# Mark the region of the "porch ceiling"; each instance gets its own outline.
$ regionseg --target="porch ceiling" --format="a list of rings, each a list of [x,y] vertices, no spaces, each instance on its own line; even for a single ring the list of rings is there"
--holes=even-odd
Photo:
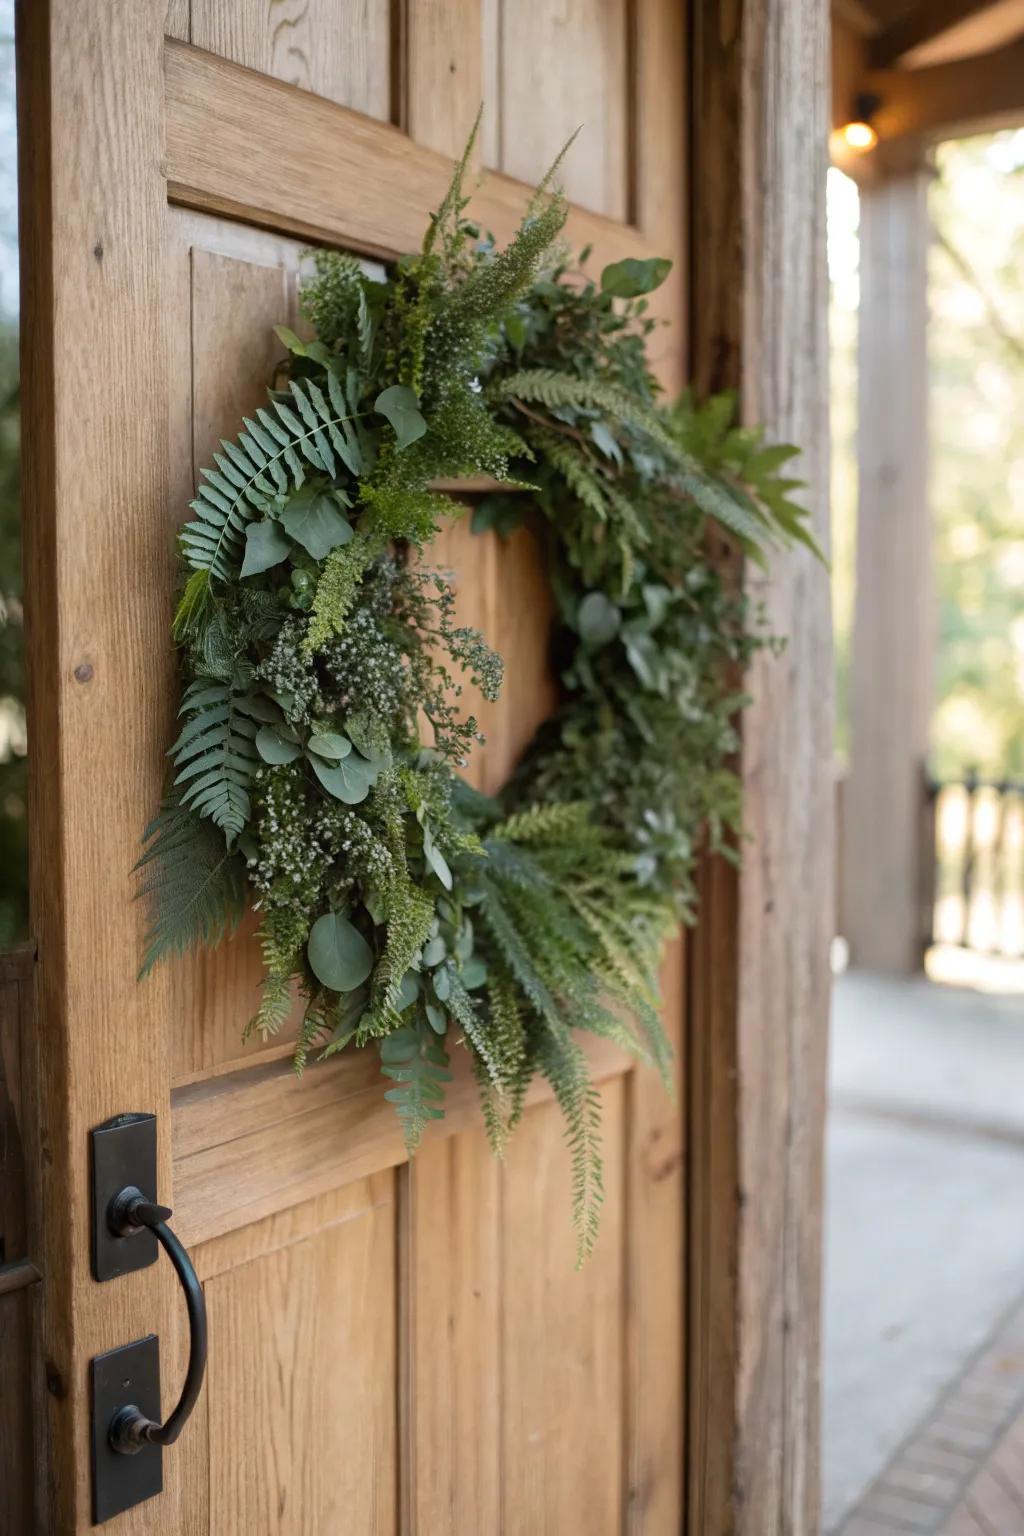
[[[887,146],[900,146],[912,152],[929,141],[988,128],[1024,124],[1024,0],[833,0],[833,39],[834,120],[838,126],[856,114],[857,97],[865,92],[878,99],[872,122],[880,138],[883,157]],[[862,174],[870,174],[869,155],[863,162]]]

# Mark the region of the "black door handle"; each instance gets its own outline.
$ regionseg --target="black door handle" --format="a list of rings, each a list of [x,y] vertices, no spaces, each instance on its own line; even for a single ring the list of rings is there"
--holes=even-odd
[[[128,1186],[117,1194],[107,1210],[107,1222],[112,1232],[121,1237],[131,1237],[145,1229],[151,1230],[169,1257],[184,1291],[190,1330],[190,1354],[183,1388],[176,1407],[162,1424],[150,1419],[134,1404],[126,1404],[117,1410],[110,1421],[108,1439],[111,1448],[120,1455],[133,1455],[149,1444],[168,1446],[177,1440],[198,1399],[204,1379],[208,1349],[207,1322],[204,1294],[188,1252],[166,1223],[172,1214],[171,1209],[150,1202],[136,1186]]]

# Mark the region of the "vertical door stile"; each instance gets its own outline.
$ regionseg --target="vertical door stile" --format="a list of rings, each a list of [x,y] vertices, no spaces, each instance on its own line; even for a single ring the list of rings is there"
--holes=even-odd
[[[40,1098],[29,1189],[35,1240],[44,1271],[37,1352],[43,1370],[52,1530],[84,1531],[90,1524],[88,1375],[90,1357],[152,1331],[172,1338],[173,1284],[163,1264],[100,1287],[90,1279],[87,1132],[119,1111],[155,1111],[159,1117],[162,1177],[168,1179],[167,976],[136,986],[144,913],[130,902],[132,870],[142,829],[159,795],[159,765],[172,715],[172,669],[164,622],[172,553],[165,533],[168,474],[165,346],[162,7],[151,3],[113,9],[99,0],[41,0],[18,11],[21,206],[23,426],[32,922],[39,952],[35,1074]],[[165,1530],[166,1511],[154,1500],[136,1515],[133,1532]]]

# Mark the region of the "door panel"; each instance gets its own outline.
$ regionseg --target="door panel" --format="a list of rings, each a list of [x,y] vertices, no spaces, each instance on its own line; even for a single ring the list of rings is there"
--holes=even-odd
[[[582,207],[624,221],[629,211],[628,175],[630,10],[627,0],[493,0],[487,9],[486,45],[490,112],[487,164],[521,180],[535,183],[544,175],[571,135],[581,128],[577,143],[565,162],[561,178],[568,196]]]
[[[602,1093],[604,1174],[607,1193],[600,1235],[592,1259],[580,1273],[574,1272],[574,1242],[563,1217],[571,1197],[570,1172],[557,1105],[545,1105],[529,1112],[510,1151],[504,1177],[503,1228],[509,1240],[503,1245],[502,1288],[506,1301],[502,1322],[504,1373],[502,1382],[504,1483],[507,1494],[502,1528],[511,1536],[556,1535],[577,1529],[603,1536],[622,1530],[625,1433],[624,1302],[624,1242],[625,1080],[621,1076],[606,1084]]]
[[[94,176],[92,220],[78,217],[79,183],[57,183],[55,234],[137,219],[138,248],[121,254],[114,287],[92,281],[90,321],[113,317],[128,291],[158,367],[122,387],[144,425],[123,443],[130,471],[111,453],[97,463],[121,499],[84,504],[78,525],[43,476],[36,482],[40,521],[30,555],[36,604],[52,599],[69,644],[36,643],[38,740],[61,741],[43,695],[57,677],[69,711],[83,708],[69,681],[82,657],[101,658],[104,713],[90,712],[70,748],[108,729],[134,745],[127,756],[112,738],[57,767],[64,795],[36,812],[42,851],[64,847],[71,817],[112,784],[118,808],[113,838],[99,825],[58,864],[63,903],[39,909],[49,1037],[61,1045],[44,1076],[44,1110],[66,1133],[46,1180],[51,1203],[73,1186],[85,1231],[84,1176],[76,1159],[86,1128],[114,1111],[155,1108],[163,1134],[161,1183],[206,1289],[211,1358],[199,1411],[165,1461],[166,1494],[112,1522],[111,1530],[298,1536],[468,1536],[680,1531],[682,1521],[684,1276],[681,1058],[676,1099],[604,1041],[586,1047],[604,1103],[605,1214],[595,1257],[575,1274],[568,1159],[560,1114],[545,1084],[535,1084],[504,1166],[486,1147],[468,1058],[457,1049],[446,1115],[410,1167],[371,1052],[291,1072],[289,1029],[268,1043],[240,1038],[256,1002],[261,963],[251,920],[215,954],[182,958],[136,988],[128,867],[159,790],[174,708],[167,630],[175,575],[170,553],[200,466],[260,398],[280,349],[271,326],[296,320],[302,249],[311,238],[385,260],[418,243],[486,86],[490,93],[477,216],[506,239],[524,208],[518,177],[537,177],[580,119],[588,123],[566,166],[572,244],[594,243],[594,262],[683,249],[682,25],[676,0],[411,1],[358,3],[175,0],[162,44],[163,4],[140,0],[130,28],[115,26],[101,0],[89,0],[96,66],[134,73],[133,120],[105,124],[131,174]],[[53,1529],[88,1528],[87,1369],[96,1351],[158,1330],[166,1359],[165,1404],[184,1367],[186,1343],[178,1298],[164,1267],[98,1288],[88,1278],[87,1245],[48,1232],[47,1343],[68,1391],[49,1422],[57,1466]],[[479,625],[507,662],[504,697],[479,711],[487,741],[472,770],[482,788],[496,790],[558,697],[546,643],[551,600],[534,535],[473,538],[466,520],[441,534],[429,558],[455,572],[460,621]],[[74,558],[47,575],[48,536],[120,551],[118,603],[78,579]],[[683,1026],[682,947],[673,945],[664,965],[666,1031],[678,1048]],[[107,943],[74,943],[69,923],[114,888]],[[680,374],[681,274],[665,295],[678,329],[660,359],[668,383]],[[28,322],[64,369],[74,337],[60,343],[44,305]],[[49,451],[59,462],[62,425],[92,394],[62,398]],[[68,48],[77,12],[70,0],[48,0]],[[657,46],[634,44],[630,29],[641,12]],[[146,1040],[143,1066],[126,1076],[123,1053]],[[80,100],[99,88],[64,64]],[[120,1031],[105,1022],[111,996],[124,1014]],[[136,463],[157,439],[147,485]],[[135,538],[117,543],[129,508]],[[634,203],[643,228],[621,222]]]
[[[169,34],[244,66],[378,119],[389,120],[391,109],[390,46],[391,0],[231,0],[191,0],[191,17],[184,4],[177,5],[168,20]]]
[[[211,1341],[208,1412],[211,1478],[210,1532],[280,1532],[284,1536],[305,1536],[309,1532],[391,1532],[396,1530],[397,1472],[397,1340],[394,1175],[389,1173],[352,1185],[319,1202],[302,1224],[273,1220],[259,1224],[262,1249],[205,1279]]]

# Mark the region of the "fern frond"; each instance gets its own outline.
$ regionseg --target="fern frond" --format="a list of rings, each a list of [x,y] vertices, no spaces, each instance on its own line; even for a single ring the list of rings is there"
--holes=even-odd
[[[327,376],[329,401],[312,380],[291,381],[288,401],[282,395],[270,395],[268,409],[257,410],[255,420],[246,417],[247,429],[233,441],[221,440],[221,453],[214,454],[215,468],[201,470],[201,483],[190,507],[197,516],[180,530],[179,543],[185,559],[195,572],[205,572],[205,580],[189,581],[175,617],[175,633],[181,636],[191,631],[211,579],[229,581],[237,577],[241,564],[247,523],[270,512],[277,497],[303,485],[307,465],[334,478],[337,474],[336,454],[354,478],[365,469],[364,439],[357,429],[358,399],[351,401],[352,383],[345,385],[329,370]]]
[[[540,1047],[539,1064],[551,1086],[566,1123],[566,1137],[571,1159],[572,1187],[572,1218],[577,1241],[577,1269],[591,1255],[597,1237],[601,1208],[604,1200],[603,1173],[600,1145],[600,1097],[590,1080],[585,1057],[579,1045],[567,1033],[563,1036],[548,1034]]]
[[[176,800],[166,800],[144,834],[145,849],[135,868],[142,875],[136,896],[148,901],[150,910],[139,977],[146,975],[158,959],[168,954],[180,954],[199,944],[214,946],[235,928],[244,911],[246,884],[242,857],[226,849],[223,842],[210,825],[198,820]]]
[[[188,718],[168,754],[178,771],[173,783],[180,789],[181,805],[210,820],[225,833],[230,848],[251,817],[249,787],[257,762],[254,740],[259,726],[246,710],[247,699],[225,683],[210,683],[209,678],[200,678],[186,690],[180,713]]]
[[[417,1148],[429,1121],[443,1119],[444,1085],[452,1080],[446,1049],[428,1025],[419,1023],[401,1027],[382,1039],[379,1046],[382,1073],[398,1085],[385,1093],[385,1097],[394,1107],[403,1127],[407,1150],[412,1154]]]
[[[345,621],[358,595],[360,581],[367,566],[380,547],[379,543],[358,532],[347,544],[332,551],[324,560],[314,595],[309,624],[303,643],[303,651],[310,656],[319,652],[331,638],[342,633]]]
[[[407,876],[395,878],[387,897],[386,936],[383,950],[374,969],[370,1009],[359,1025],[359,1041],[387,1034],[400,1022],[397,1007],[401,982],[427,940],[434,913],[432,901],[415,888]]]
[[[297,1074],[301,1075],[307,1065],[310,1052],[316,1045],[330,1035],[332,1027],[329,1007],[322,994],[309,1002],[303,1017],[293,1059],[293,1064]]]
[[[578,840],[590,844],[601,840],[602,834],[593,819],[593,809],[587,801],[562,801],[530,806],[506,818],[495,827],[490,835],[495,839],[531,845]]]
[[[292,1007],[292,993],[289,975],[271,974],[265,976],[262,983],[261,998],[257,1011],[246,1028],[245,1035],[258,1034],[264,1039],[276,1035],[287,1019]]]
[[[486,1024],[489,1048],[497,1063],[498,1085],[479,1055],[474,1057],[474,1067],[481,1092],[485,1126],[490,1144],[497,1156],[503,1156],[508,1137],[521,1117],[527,1089],[532,1072],[525,1021],[514,981],[503,968],[496,966],[491,971],[486,1001],[487,1019]]]
[[[585,448],[578,445],[568,438],[552,430],[536,427],[527,434],[529,442],[559,473],[576,499],[602,523],[608,522],[607,484],[606,479]]]

